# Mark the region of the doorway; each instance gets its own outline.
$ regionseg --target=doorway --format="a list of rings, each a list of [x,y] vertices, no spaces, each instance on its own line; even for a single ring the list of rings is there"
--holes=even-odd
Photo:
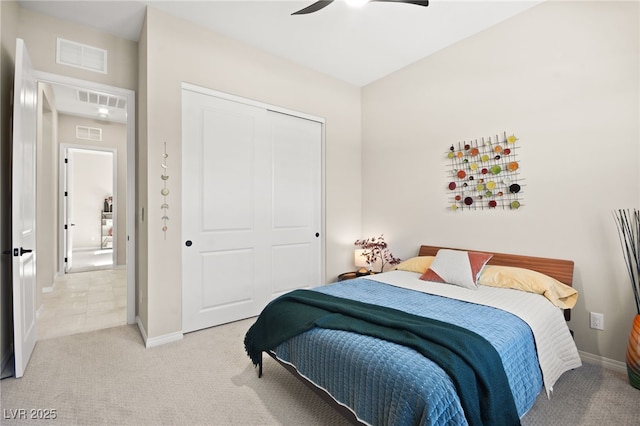
[[[83,118],[97,121],[100,125],[83,124],[79,126],[74,126],[74,130],[82,140],[82,146],[78,146],[77,138],[58,140],[58,145],[73,149],[85,149],[95,141],[94,127],[109,128],[111,120],[107,120],[101,101],[106,98],[109,106],[117,99],[118,110],[109,109],[124,116],[123,145],[121,149],[108,149],[93,147],[92,151],[107,151],[113,160],[112,173],[112,203],[110,207],[112,218],[105,218],[105,228],[102,228],[104,207],[102,202],[97,204],[94,211],[94,238],[101,239],[103,231],[107,233],[112,252],[111,260],[112,264],[110,271],[96,271],[86,272],[92,274],[104,274],[111,271],[117,275],[119,280],[125,284],[117,291],[123,293],[126,306],[126,323],[131,324],[135,323],[135,167],[135,91],[43,72],[35,72],[35,76],[39,83],[43,83],[53,86],[60,86],[75,92],[77,96],[90,102],[97,100],[96,110],[101,116]],[[55,249],[59,254],[64,254],[66,249],[64,238],[64,227],[70,228],[73,222],[65,224],[64,203],[60,202],[57,210],[59,232]],[[65,268],[64,256],[60,255],[54,284],[49,290],[53,291],[58,281],[69,280],[71,276]],[[61,151],[57,151],[56,156],[61,163],[64,159]],[[109,193],[100,194],[101,201],[109,197]],[[62,174],[58,179],[58,187],[62,188]],[[79,112],[75,116],[82,117],[83,112]],[[55,104],[61,100],[55,96]],[[43,289],[43,293],[47,293],[47,289]]]
[[[63,239],[65,246],[60,261],[64,268],[64,273],[73,273],[112,269],[116,264],[118,245],[118,222],[117,207],[118,201],[117,186],[117,150],[108,148],[73,147],[62,143],[61,147],[60,178],[63,188],[59,193],[59,203],[63,212]]]

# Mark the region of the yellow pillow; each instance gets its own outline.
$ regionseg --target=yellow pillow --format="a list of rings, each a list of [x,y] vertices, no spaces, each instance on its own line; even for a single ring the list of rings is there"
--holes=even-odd
[[[429,268],[435,257],[433,256],[418,256],[404,261],[395,267],[394,269],[412,272],[415,272],[423,274]]]
[[[505,288],[510,288],[543,295],[555,305],[564,309],[569,309],[574,307],[578,298],[578,292],[571,287],[560,282],[553,278],[546,275],[529,269],[513,267],[488,265],[483,270],[477,283],[482,285]]]

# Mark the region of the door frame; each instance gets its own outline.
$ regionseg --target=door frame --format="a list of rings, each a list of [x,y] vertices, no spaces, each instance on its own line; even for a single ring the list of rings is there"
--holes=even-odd
[[[64,143],[60,143],[58,175],[59,179],[59,194],[58,198],[59,204],[59,220],[58,229],[64,232],[64,225],[67,224],[66,210],[64,204],[66,201],[64,193],[66,189],[64,186],[67,181],[67,167],[65,160],[69,151],[79,151],[102,152],[110,153],[112,156],[112,178],[113,210],[117,212],[118,198],[117,183],[118,179],[117,166],[117,149],[108,147],[90,146]],[[117,249],[118,239],[117,234],[118,226],[118,215],[113,216],[113,228],[112,259],[113,269],[116,269]],[[59,245],[61,247],[59,259],[59,272],[67,274],[65,260],[67,249],[65,242],[67,238],[60,238]]]
[[[127,234],[126,238],[127,280],[127,324],[134,324],[136,320],[135,316],[136,308],[135,302],[136,252],[136,222],[135,218],[136,194],[136,182],[135,131],[136,126],[135,105],[135,92],[132,90],[74,78],[35,70],[35,79],[39,82],[68,85],[88,90],[99,91],[123,97],[127,100],[127,111],[126,152],[127,156],[126,167],[126,186],[127,190],[126,199],[127,203],[126,216]],[[59,238],[59,248],[63,239]]]

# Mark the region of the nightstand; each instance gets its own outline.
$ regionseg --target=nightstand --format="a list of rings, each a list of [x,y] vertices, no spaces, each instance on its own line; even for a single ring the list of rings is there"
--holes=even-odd
[[[353,271],[351,272],[347,272],[343,273],[338,276],[338,281],[343,281],[352,279],[356,278],[375,274],[376,273],[371,271],[364,273],[358,273],[357,271]]]

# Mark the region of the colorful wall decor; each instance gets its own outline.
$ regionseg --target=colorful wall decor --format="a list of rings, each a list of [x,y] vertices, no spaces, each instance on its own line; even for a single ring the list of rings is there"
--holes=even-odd
[[[452,145],[445,154],[448,161],[447,171],[448,175],[448,208],[454,211],[463,210],[472,210],[499,209],[516,210],[523,206],[522,201],[523,184],[520,175],[520,164],[517,153],[519,139],[514,135],[507,136],[505,131],[503,137],[496,136],[467,142],[460,142],[456,145]]]

